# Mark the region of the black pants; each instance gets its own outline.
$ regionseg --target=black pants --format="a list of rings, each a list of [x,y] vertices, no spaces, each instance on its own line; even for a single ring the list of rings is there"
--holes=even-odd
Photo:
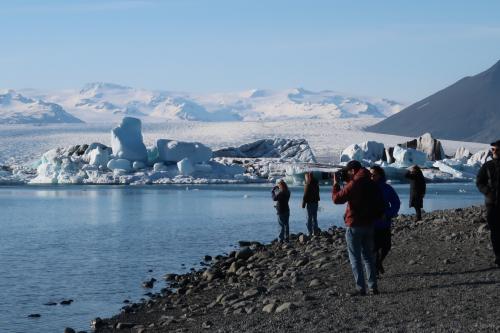
[[[487,206],[487,221],[490,229],[491,235],[491,240],[494,253],[496,257],[496,261],[500,266],[500,207],[491,206]]]
[[[385,228],[383,229],[375,229],[374,236],[374,248],[376,263],[377,270],[380,270],[383,261],[389,252],[391,248],[391,228]]]
[[[416,221],[420,221],[422,218],[421,212],[421,208],[419,207],[415,207],[416,217]]]

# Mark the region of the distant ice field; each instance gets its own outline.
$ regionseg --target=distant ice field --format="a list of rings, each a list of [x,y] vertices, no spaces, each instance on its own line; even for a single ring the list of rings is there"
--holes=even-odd
[[[156,139],[163,138],[191,141],[197,141],[207,144],[213,149],[231,146],[236,146],[263,138],[305,138],[312,148],[319,162],[338,162],[341,151],[350,144],[371,140],[381,142],[388,146],[403,142],[413,138],[366,132],[362,129],[380,120],[374,119],[315,119],[311,120],[262,121],[248,122],[215,122],[171,121],[163,123],[143,123],[143,137],[146,145],[153,145]],[[94,124],[84,124],[30,125],[0,125],[0,164],[9,164],[30,163],[37,160],[45,151],[57,147],[95,142],[99,142],[110,145],[110,132],[115,123],[104,123]],[[463,146],[467,148],[472,152],[487,148],[488,144],[442,140],[446,154],[452,155],[458,147]]]

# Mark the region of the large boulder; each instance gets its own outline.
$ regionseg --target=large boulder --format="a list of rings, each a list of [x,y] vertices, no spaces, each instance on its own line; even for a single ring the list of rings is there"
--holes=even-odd
[[[420,137],[398,145],[403,148],[410,148],[418,150],[418,151],[425,152],[428,160],[434,161],[439,160],[446,158],[443,148],[440,141],[436,139],[434,139],[430,133],[425,133]]]
[[[340,160],[342,162],[347,162],[351,160],[355,160],[359,161],[366,160],[372,161],[374,162],[383,159],[385,154],[385,149],[383,144],[373,141],[367,141],[360,144],[355,144],[351,145],[344,149],[341,155]]]
[[[212,158],[212,150],[208,147],[198,142],[186,142],[164,139],[158,139],[156,145],[159,160],[165,162],[176,163],[186,158],[188,158],[193,164],[206,162]]]
[[[116,158],[126,159],[130,161],[140,161],[147,162],[148,157],[145,145],[144,146],[141,130],[141,122],[139,119],[131,117],[124,117],[119,125],[111,130],[111,142],[113,154]]]
[[[278,138],[276,139],[263,139],[236,147],[230,147],[221,149],[214,152],[214,157],[252,158],[280,158],[288,161],[316,163],[316,159],[306,139],[284,139]]]
[[[393,158],[395,159],[395,163],[402,167],[408,167],[412,165],[417,165],[422,166],[426,164],[427,158],[426,153],[410,148],[405,149],[399,146],[395,146],[393,152]]]

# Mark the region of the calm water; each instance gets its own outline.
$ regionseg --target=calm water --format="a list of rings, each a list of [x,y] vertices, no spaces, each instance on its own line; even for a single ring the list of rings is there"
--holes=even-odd
[[[161,278],[165,272],[182,272],[199,263],[204,254],[216,255],[231,250],[239,239],[270,241],[277,235],[277,224],[268,186],[159,186],[137,187],[103,186],[0,187],[0,332],[62,332],[66,326],[89,331],[90,320],[97,316],[105,317],[117,313],[126,298],[137,302],[145,292],[140,283],[152,277],[159,279],[155,292],[165,285]],[[431,184],[424,204],[427,210],[458,207],[482,203],[482,198],[473,184]],[[322,229],[334,224],[340,225],[344,207],[332,205],[329,186],[321,189],[322,200],[320,204],[319,223]],[[290,228],[293,233],[305,231],[305,212],[300,207],[302,188],[292,188]],[[395,185],[403,203],[401,213],[407,213],[408,185]],[[73,299],[74,303],[68,306],[44,306],[48,302],[59,302],[64,299]],[[40,313],[42,318],[32,319],[26,317],[32,313]]]

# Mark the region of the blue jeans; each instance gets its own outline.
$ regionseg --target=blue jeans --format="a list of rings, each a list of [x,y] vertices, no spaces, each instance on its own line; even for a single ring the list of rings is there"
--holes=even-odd
[[[317,232],[318,228],[317,214],[318,210],[318,204],[317,202],[315,203],[306,203],[307,215],[307,226],[308,232],[310,236]]]
[[[362,261],[365,267],[368,280],[368,286],[370,289],[377,288],[377,282],[375,264],[373,253],[374,243],[374,231],[373,227],[347,227],[346,232],[346,238],[348,253],[357,289],[359,290],[366,291],[366,285]]]
[[[281,241],[289,241],[289,219],[290,213],[288,212],[286,213],[278,214],[278,222],[280,226],[280,230],[279,239]]]

